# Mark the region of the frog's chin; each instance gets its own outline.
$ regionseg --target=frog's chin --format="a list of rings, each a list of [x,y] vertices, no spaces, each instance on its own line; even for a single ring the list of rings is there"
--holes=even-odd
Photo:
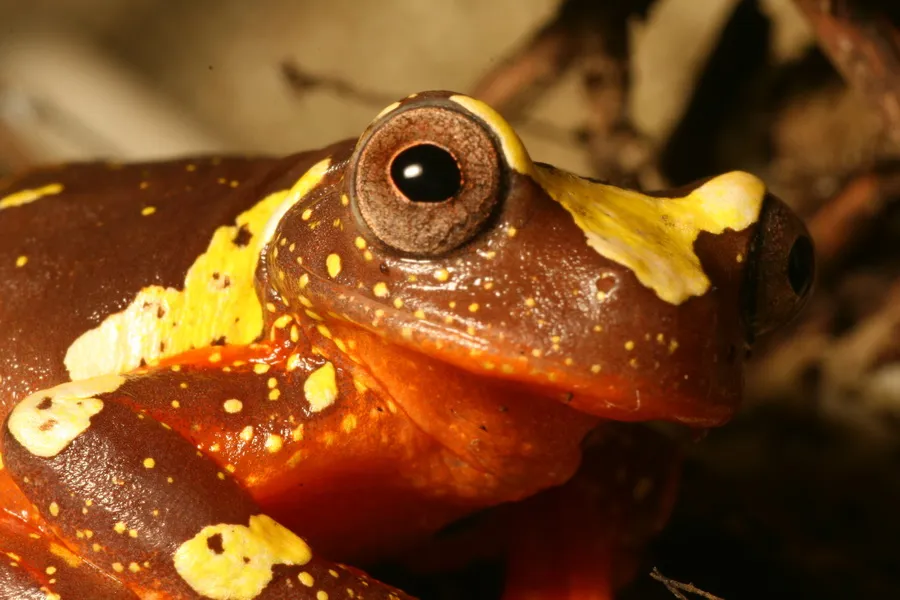
[[[702,429],[720,426],[728,422],[736,411],[737,405],[726,401],[712,402],[707,398],[701,399],[660,389],[652,385],[637,385],[633,382],[615,383],[615,377],[606,376],[592,381],[573,377],[569,378],[561,377],[553,383],[538,379],[518,378],[508,380],[508,385],[522,390],[526,390],[567,406],[573,410],[609,420],[632,422],[669,422],[697,429]]]
[[[705,386],[679,386],[653,376],[639,377],[632,370],[596,369],[579,361],[555,361],[544,357],[537,361],[532,355],[526,358],[519,352],[504,352],[504,348],[479,348],[450,336],[421,340],[413,340],[382,331],[376,332],[349,324],[334,323],[330,325],[343,344],[352,339],[351,357],[365,365],[378,366],[373,372],[399,371],[399,366],[407,362],[417,364],[416,377],[407,374],[408,385],[424,388],[429,385],[434,393],[456,381],[467,390],[488,389],[509,391],[513,397],[541,398],[596,418],[621,421],[669,421],[699,428],[718,426],[728,421],[737,409],[740,386],[723,386],[715,395]]]

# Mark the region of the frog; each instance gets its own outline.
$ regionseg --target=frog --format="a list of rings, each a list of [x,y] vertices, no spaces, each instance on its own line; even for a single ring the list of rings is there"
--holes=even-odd
[[[677,453],[646,438],[645,422],[670,422],[697,431],[726,424],[740,406],[743,365],[756,337],[789,322],[807,301],[814,279],[814,248],[803,222],[754,175],[737,170],[665,192],[644,192],[577,175],[532,159],[512,126],[490,106],[463,93],[417,92],[385,108],[357,138],[286,156],[208,156],[132,164],[99,161],[38,168],[0,183],[0,407],[0,598],[245,599],[411,598],[359,568],[434,539],[454,524],[495,507],[511,507],[501,527],[484,537],[510,556],[504,598],[573,598],[571,581],[581,580],[594,598],[610,598],[623,580],[631,520],[661,524],[677,483]],[[465,543],[445,555],[466,557]],[[615,503],[596,500],[609,491]]]

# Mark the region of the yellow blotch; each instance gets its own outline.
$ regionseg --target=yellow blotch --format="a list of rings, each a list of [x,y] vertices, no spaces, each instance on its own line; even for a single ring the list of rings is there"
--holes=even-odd
[[[49,458],[57,455],[90,426],[90,418],[100,412],[104,406],[102,401],[92,396],[114,391],[125,381],[124,377],[116,375],[108,375],[84,381],[70,382],[28,396],[13,409],[6,425],[14,438],[31,453],[39,457]]]
[[[155,467],[155,460],[151,457],[147,457],[149,458],[144,459],[143,464],[144,468],[151,469]]]
[[[55,502],[51,502],[49,506],[49,511],[51,515],[51,516],[55,517],[59,515],[59,507],[57,503]]]
[[[765,193],[765,187],[761,180],[748,173],[736,171],[713,178],[686,196],[678,198],[658,198],[600,183],[593,182],[550,167],[537,166],[534,173],[535,180],[571,214],[575,222],[585,233],[588,245],[605,257],[631,269],[641,283],[655,292],[659,298],[677,306],[693,296],[704,295],[711,285],[694,250],[694,243],[701,231],[719,235],[727,229],[739,231],[757,223]]]
[[[0,210],[24,205],[35,201],[45,196],[58,194],[64,190],[62,184],[54,183],[38,188],[21,190],[6,196],[0,200]]]
[[[142,216],[149,216],[155,213],[157,209],[153,206],[145,206],[141,211]]]
[[[187,272],[182,288],[151,286],[142,289],[123,311],[110,315],[98,326],[81,335],[69,348],[64,359],[71,379],[81,379],[105,373],[121,373],[137,368],[142,359],[148,362],[175,355],[194,347],[206,347],[212,341],[223,337],[228,344],[249,344],[262,334],[264,317],[255,287],[255,272],[262,248],[267,244],[284,214],[322,180],[331,159],[326,159],[313,166],[291,189],[274,192],[237,217],[233,225],[222,226],[215,231],[205,252],[199,256]],[[213,285],[213,274],[229,277],[229,287]],[[234,243],[238,237],[246,238],[244,245]],[[159,350],[162,342],[166,351]]]
[[[632,341],[630,340],[626,342],[624,346],[627,351],[630,351],[634,349],[635,345],[636,344]]]
[[[510,168],[523,174],[531,174],[534,168],[533,164],[523,144],[511,126],[503,117],[487,104],[467,96],[459,95],[452,95],[450,100],[459,104],[471,113],[480,118],[489,127],[500,142],[506,161]]]
[[[373,287],[373,292],[376,297],[383,298],[389,296],[389,289],[386,283],[382,282],[377,282]]]
[[[314,579],[310,573],[304,571],[298,574],[298,579],[304,586],[308,587],[312,587],[314,584]]]
[[[311,550],[303,540],[266,515],[256,515],[250,517],[248,526],[229,524],[221,524],[204,527],[198,534],[181,545],[174,554],[174,566],[179,575],[196,593],[217,600],[252,600],[260,594],[273,577],[272,567],[276,564],[293,565],[304,565],[312,559]],[[214,536],[220,536],[222,552],[218,552],[210,548],[209,539]]]
[[[450,275],[447,269],[437,269],[433,274],[435,279],[440,282],[446,282],[449,278]]]
[[[326,261],[326,265],[328,274],[332,279],[337,277],[341,271],[342,267],[340,255],[332,253],[327,256]]]
[[[274,434],[269,434],[264,442],[264,446],[268,452],[272,453],[276,453],[282,449],[283,445],[283,439],[280,435]]]
[[[306,399],[309,403],[311,412],[318,412],[332,405],[336,400],[338,393],[336,378],[336,372],[333,364],[329,361],[319,368],[312,372],[304,383],[304,394]]]
[[[341,425],[342,430],[346,433],[351,433],[357,426],[358,422],[356,416],[352,414],[348,414],[343,418]]]
[[[270,368],[270,365],[263,363],[255,363],[253,367],[254,373],[259,374],[264,374],[268,372]]]
[[[16,267],[20,268],[26,265],[28,261],[28,257],[24,255],[20,255],[16,260]]]
[[[241,401],[237,399],[228,399],[223,403],[223,407],[226,413],[235,414],[241,412],[243,405]]]
[[[364,238],[357,236],[354,241],[355,245],[359,250],[363,250],[367,248],[367,243]]]

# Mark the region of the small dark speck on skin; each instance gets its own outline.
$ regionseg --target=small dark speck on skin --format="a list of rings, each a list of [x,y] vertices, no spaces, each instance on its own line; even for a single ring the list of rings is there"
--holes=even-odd
[[[479,426],[479,429],[485,432],[487,432],[487,427],[483,424]]]
[[[211,341],[211,345],[214,346],[221,346],[225,345],[226,341],[225,335],[215,339]]]
[[[52,404],[52,400],[50,397],[46,397],[41,400],[41,402],[35,407],[39,410],[45,410],[51,408]]]
[[[379,268],[380,272],[383,274],[388,274],[389,272],[389,267],[384,263],[380,263]]]
[[[574,394],[575,393],[569,392],[565,394],[564,398],[564,402],[568,403],[571,402],[574,396]]]
[[[501,413],[505,413],[508,412],[508,407],[501,405],[500,407],[499,405],[499,410]]]
[[[207,538],[207,547],[215,553],[218,554],[222,554],[224,551],[222,534],[217,533]]]
[[[252,239],[252,235],[246,225],[241,225],[232,241],[236,246],[242,247],[246,247]]]

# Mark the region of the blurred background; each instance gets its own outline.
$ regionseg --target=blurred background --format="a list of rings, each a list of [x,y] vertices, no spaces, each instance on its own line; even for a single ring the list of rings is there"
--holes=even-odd
[[[101,158],[132,161],[199,153],[289,153],[357,135],[383,106],[416,90],[449,89],[475,94],[494,104],[517,126],[534,158],[588,175],[651,188],[679,184],[736,167],[756,172],[808,221],[817,243],[822,272],[811,307],[790,329],[761,343],[748,374],[746,408],[735,422],[690,447],[684,487],[672,523],[652,549],[644,576],[621,594],[623,599],[673,598],[649,573],[651,567],[728,600],[770,598],[900,598],[899,518],[900,416],[900,137],[900,19],[869,2],[781,0],[631,0],[605,3],[582,0],[378,0],[191,0],[0,0],[0,176],[43,163]]]

